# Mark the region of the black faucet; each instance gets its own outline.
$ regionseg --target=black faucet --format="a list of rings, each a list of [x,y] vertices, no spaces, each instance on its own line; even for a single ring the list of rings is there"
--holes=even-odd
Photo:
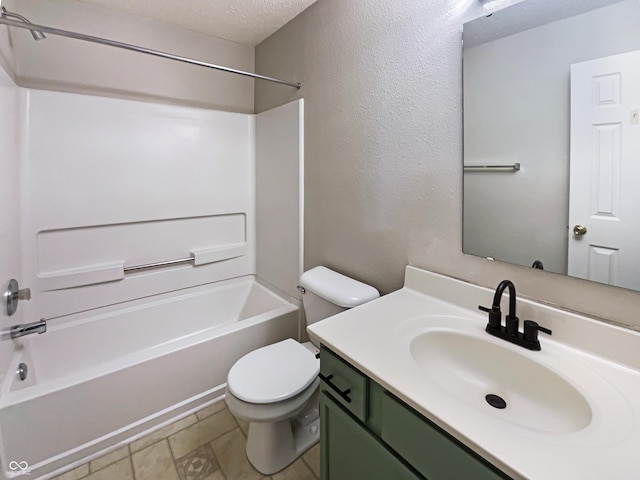
[[[509,280],[502,280],[496,289],[491,309],[480,305],[479,309],[489,314],[489,320],[485,330],[490,334],[530,350],[540,350],[541,348],[538,338],[538,330],[551,335],[552,331],[546,328],[540,326],[535,322],[531,320],[524,320],[524,333],[519,332],[519,320],[516,314],[516,292],[515,285]],[[500,305],[503,292],[507,287],[509,290],[509,310],[505,320],[505,327],[502,326],[502,318]]]

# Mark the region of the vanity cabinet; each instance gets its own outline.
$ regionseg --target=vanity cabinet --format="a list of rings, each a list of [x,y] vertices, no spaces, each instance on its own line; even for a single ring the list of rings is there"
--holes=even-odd
[[[455,479],[498,480],[511,478],[501,472],[407,405],[330,350],[323,346],[320,353],[321,365],[320,409],[321,413],[321,480],[355,480],[359,479],[376,480],[446,480]]]
[[[365,428],[351,416],[326,392],[322,392],[320,401],[321,411],[321,480],[354,480],[358,479],[403,480],[415,480],[420,478],[387,448],[383,442]]]

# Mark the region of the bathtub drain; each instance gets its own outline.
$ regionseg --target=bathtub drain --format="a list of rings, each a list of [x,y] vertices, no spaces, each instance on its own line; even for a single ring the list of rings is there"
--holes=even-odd
[[[17,373],[21,381],[23,381],[27,378],[28,372],[28,368],[27,364],[23,363],[20,363],[18,367]]]

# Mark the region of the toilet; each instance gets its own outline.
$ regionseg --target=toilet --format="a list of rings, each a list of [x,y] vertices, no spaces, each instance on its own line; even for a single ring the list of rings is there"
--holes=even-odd
[[[270,475],[284,469],[319,440],[318,377],[320,367],[318,346],[310,342],[300,343],[291,338],[257,349],[240,358],[231,368],[227,377],[226,402],[231,414],[249,422],[246,450],[247,457],[253,466],[264,475]],[[350,278],[322,266],[318,266],[302,274],[299,287],[303,295],[303,307],[308,325],[379,297],[378,291],[373,287]]]

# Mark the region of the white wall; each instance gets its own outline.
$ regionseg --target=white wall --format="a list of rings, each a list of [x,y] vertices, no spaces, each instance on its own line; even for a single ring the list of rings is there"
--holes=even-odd
[[[259,277],[281,292],[296,299],[301,299],[297,289],[298,281],[302,271],[303,185],[304,166],[303,157],[304,140],[303,113],[303,100],[299,100],[257,115],[256,120],[256,223],[257,247],[256,272]]]
[[[33,289],[34,297],[25,310],[25,318],[55,317],[69,313],[231,277],[255,273],[254,117],[250,115],[64,93],[28,90],[26,106],[27,119],[22,157],[22,266],[24,279]],[[231,247],[233,256],[238,245],[245,245],[241,256],[200,266],[183,265],[123,275],[122,267],[187,257],[195,250]]]
[[[304,96],[305,102],[305,268],[323,264],[377,286],[384,293],[401,287],[406,263],[494,288],[504,277],[514,281],[519,293],[577,311],[640,328],[640,293],[470,256],[462,254],[462,99],[461,24],[484,13],[492,5],[470,0],[447,0],[390,2],[385,0],[364,0],[357,2],[320,0],[256,48],[256,68],[264,74],[299,79],[303,86],[299,92],[256,83],[256,111],[262,111]]]
[[[640,16],[640,2],[623,2],[618,4],[532,29],[464,50],[465,120],[464,158],[467,164],[521,162],[522,170],[517,173],[466,172],[464,190],[464,252],[530,266],[536,258],[543,262],[546,270],[567,274],[567,245],[569,150],[570,64],[624,52],[640,49],[637,20]]]
[[[0,52],[6,51],[8,42],[13,43],[15,54],[15,72],[18,85],[27,87],[194,106],[227,111],[252,113],[254,105],[254,79],[114,48],[51,35],[46,40],[35,42],[27,30],[13,29],[6,35],[7,26],[0,29]],[[34,23],[96,36],[167,52],[246,71],[254,71],[254,48],[249,46],[193,32],[157,21],[134,16],[75,0],[3,0],[3,4],[9,9],[25,16]]]
[[[0,70],[0,203],[3,207],[3,215],[0,224],[0,293],[2,300],[0,307],[0,328],[2,332],[7,332],[11,325],[21,323],[26,302],[20,302],[19,307],[15,314],[9,317],[5,308],[4,293],[11,278],[16,278],[20,283],[21,288],[29,286],[20,272],[20,250],[19,235],[21,222],[20,217],[19,187],[20,183],[19,144],[19,125],[21,121],[19,105],[19,90],[1,68]],[[13,349],[11,342],[7,341],[8,335],[4,333],[0,338],[0,383],[6,371]]]

